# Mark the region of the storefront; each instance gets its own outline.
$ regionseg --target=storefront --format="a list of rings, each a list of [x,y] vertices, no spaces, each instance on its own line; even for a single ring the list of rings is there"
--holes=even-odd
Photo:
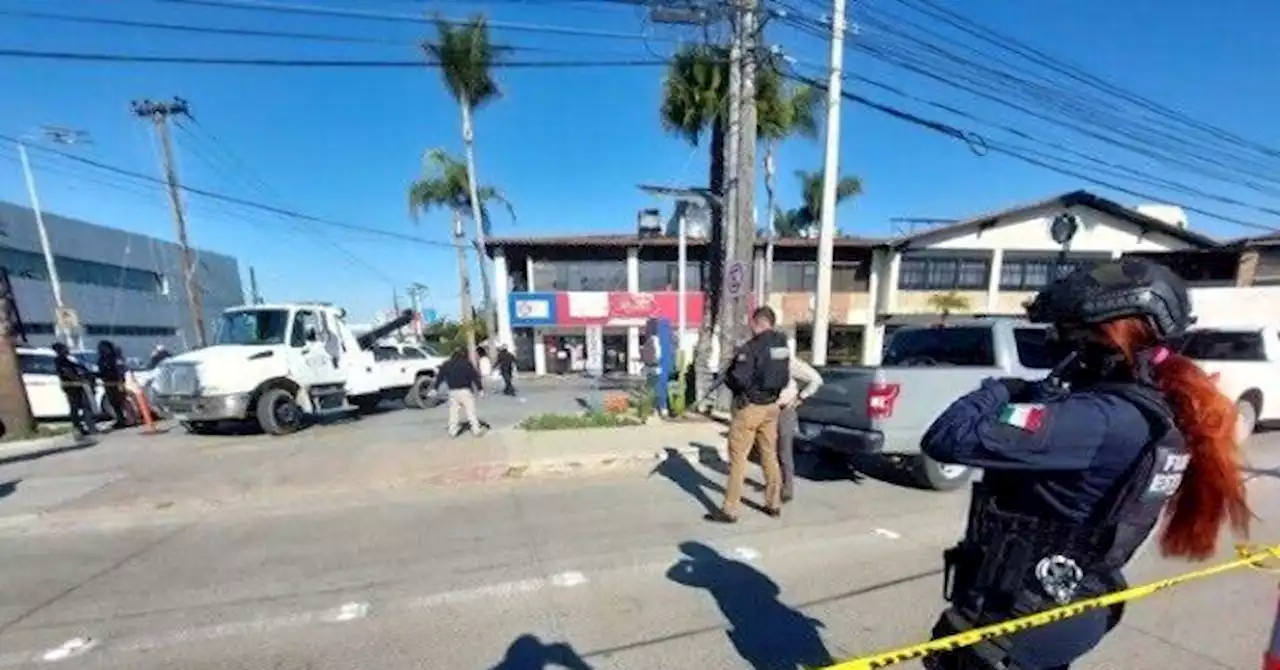
[[[510,295],[509,302],[513,336],[518,350],[523,343],[532,343],[532,367],[536,374],[566,374],[581,373],[596,368],[608,372],[636,374],[641,373],[640,335],[647,320],[651,318],[667,319],[675,331],[679,321],[680,293],[671,291],[641,292],[518,292]],[[685,331],[682,341],[690,348],[702,319],[703,295],[699,292],[687,292],[685,296]],[[517,351],[518,358],[528,355]]]

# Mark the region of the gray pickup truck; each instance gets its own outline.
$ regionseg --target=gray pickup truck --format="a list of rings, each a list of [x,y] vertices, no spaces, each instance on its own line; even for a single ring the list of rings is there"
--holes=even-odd
[[[940,325],[903,327],[891,334],[880,367],[821,367],[825,384],[798,408],[801,439],[819,450],[845,458],[855,455],[903,456],[911,459],[919,484],[935,490],[951,490],[964,485],[972,475],[970,467],[938,463],[919,453],[922,434],[951,402],[977,387],[983,378],[1012,376],[1033,379],[1044,378],[1054,365],[1045,347],[1046,328],[1014,319],[949,320]]]

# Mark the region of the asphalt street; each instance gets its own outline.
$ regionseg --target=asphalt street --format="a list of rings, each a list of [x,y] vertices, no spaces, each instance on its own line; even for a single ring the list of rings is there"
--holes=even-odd
[[[45,529],[30,524],[0,528],[0,668],[397,668],[526,670],[544,668],[789,668],[812,666],[923,640],[940,607],[940,553],[957,535],[968,496],[917,491],[872,477],[814,471],[780,521],[749,513],[737,527],[710,526],[700,519],[705,506],[719,500],[723,466],[676,459],[652,470],[392,492],[382,500],[321,509],[293,506],[265,513],[213,512],[197,520],[119,524],[107,528]],[[1247,570],[1167,591],[1130,606],[1122,626],[1078,668],[1224,668],[1256,670],[1276,610],[1276,575]],[[1251,490],[1259,543],[1280,542],[1280,460],[1280,436],[1266,435],[1250,444]],[[1185,571],[1186,564],[1147,555],[1129,573],[1134,583]],[[406,414],[392,413],[368,423],[391,430]],[[1227,542],[1219,558],[1232,556]]]

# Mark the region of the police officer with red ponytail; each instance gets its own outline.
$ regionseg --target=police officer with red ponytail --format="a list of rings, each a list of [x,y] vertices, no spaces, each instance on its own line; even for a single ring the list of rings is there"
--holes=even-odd
[[[1159,541],[1163,554],[1200,561],[1214,555],[1221,525],[1246,534],[1251,517],[1236,459],[1235,408],[1198,366],[1175,352],[1171,342],[1194,322],[1186,284],[1169,269],[1153,262],[1126,259],[1079,270],[1045,288],[1028,306],[1029,320],[1047,325],[1061,363],[1046,380],[989,379],[950,406],[925,433],[922,451],[937,461],[984,468],[983,481],[974,484],[967,527],[959,544],[945,553],[944,597],[951,603],[933,630],[939,637],[1128,588],[1122,570],[1153,532],[1162,516],[1168,519]],[[1062,670],[1097,645],[1119,621],[1123,608],[1093,610],[1059,622],[927,659],[926,666],[937,670]]]

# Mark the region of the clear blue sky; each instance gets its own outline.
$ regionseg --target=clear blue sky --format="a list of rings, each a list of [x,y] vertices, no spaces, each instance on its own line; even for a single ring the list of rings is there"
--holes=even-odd
[[[80,155],[149,174],[159,174],[151,126],[129,114],[131,98],[182,96],[191,102],[197,121],[270,187],[265,189],[206,163],[210,148],[176,132],[184,183],[365,226],[444,241],[447,222],[439,213],[413,227],[403,195],[427,147],[461,150],[458,110],[431,69],[309,69],[36,61],[4,57],[0,73],[0,134],[17,135],[49,123],[89,130],[96,142]],[[632,231],[637,209],[661,204],[636,190],[636,183],[704,184],[707,153],[663,133],[657,115],[662,67],[583,69],[505,69],[497,74],[505,95],[476,117],[480,181],[502,188],[518,208],[518,225],[496,213],[495,235]],[[1280,147],[1271,72],[1280,5],[1259,0],[1207,3],[1184,0],[933,0],[939,4],[1193,117],[1267,146]],[[444,313],[456,313],[456,274],[453,250],[345,231],[225,205],[189,197],[193,243],[238,257],[243,271],[253,265],[268,299],[329,299],[360,315],[389,306],[392,291],[416,281],[431,286],[430,303]],[[851,234],[888,235],[891,216],[958,217],[1081,187],[1133,204],[1141,199],[995,155],[976,157],[963,143],[846,102],[841,147],[841,172],[862,177],[866,194],[841,206],[838,225]],[[431,34],[426,25],[189,6],[149,0],[0,0],[0,11],[34,11],[224,27],[317,32],[385,40],[387,44],[355,44],[181,33],[0,16],[0,48],[246,58],[414,59],[414,40]],[[483,10],[492,20],[649,35],[651,39],[589,38],[496,28],[496,41],[520,48],[511,59],[611,60],[669,55],[678,40],[699,40],[699,32],[652,26],[637,7],[607,1],[509,0],[485,3],[405,0],[278,0],[281,4],[349,9],[408,16],[435,9],[452,18]],[[853,49],[846,58],[847,71],[1122,166],[1127,171],[1267,207],[1278,207],[1276,195],[1214,179],[1213,168],[1180,170],[901,69]],[[37,176],[47,210],[171,239],[174,231],[161,190],[36,153]],[[861,27],[849,41],[918,58],[929,50],[885,31],[888,26],[953,50],[919,28],[999,53],[895,0],[862,0],[851,5],[850,20]],[[858,81],[847,90],[1002,141],[1028,141]],[[821,166],[821,142],[798,139],[785,144],[779,160],[781,205],[794,205],[797,194],[791,171]],[[767,37],[803,63],[823,63],[829,49],[823,40],[775,21]],[[1275,217],[1086,170],[1140,191],[1273,226]],[[0,199],[27,201],[13,149],[0,146]],[[1212,235],[1232,237],[1254,232],[1192,213],[1192,226]],[[994,70],[1037,65],[1008,53],[978,60]],[[1279,174],[1280,160],[1252,153],[1259,175]],[[786,0],[794,9],[817,15],[824,4],[816,0]],[[1111,110],[1130,116],[1142,112],[1113,99]],[[1066,80],[1058,90],[1070,93],[1080,85]],[[1217,141],[1223,152],[1248,151]]]

